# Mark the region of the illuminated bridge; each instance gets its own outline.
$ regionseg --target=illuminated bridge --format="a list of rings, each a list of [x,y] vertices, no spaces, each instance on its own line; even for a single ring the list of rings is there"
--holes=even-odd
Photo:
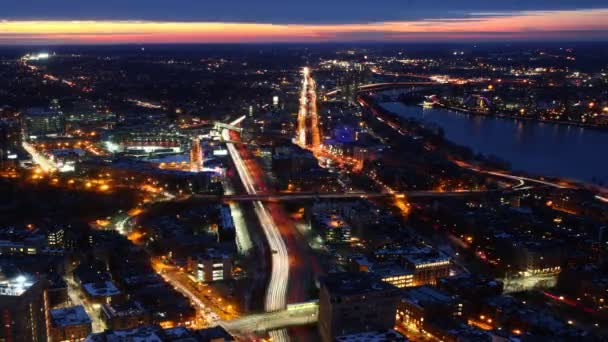
[[[294,326],[313,324],[317,322],[318,318],[318,305],[317,301],[300,303],[287,305],[287,309],[276,311],[250,315],[245,316],[234,320],[226,321],[220,321],[219,325],[223,327],[232,334],[239,335],[245,335],[258,332],[266,332],[272,330]]]
[[[280,201],[328,199],[346,199],[369,198],[441,198],[460,197],[475,196],[493,193],[503,193],[511,191],[520,190],[519,189],[486,190],[457,191],[449,192],[425,191],[412,191],[399,193],[381,192],[332,192],[328,193],[308,192],[286,193],[263,193],[247,194],[225,195],[209,195],[205,194],[193,195],[192,197],[199,199],[234,201],[261,201],[276,202]]]
[[[412,81],[408,82],[392,82],[376,83],[359,86],[359,92],[368,91],[375,91],[391,89],[396,89],[406,87],[420,87],[437,86],[441,86],[442,84],[437,82],[427,81]],[[334,96],[340,92],[340,89],[335,89],[323,94],[327,97]]]

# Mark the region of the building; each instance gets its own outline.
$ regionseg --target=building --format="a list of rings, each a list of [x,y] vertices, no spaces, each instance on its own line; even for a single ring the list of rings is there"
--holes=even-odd
[[[65,120],[64,115],[60,112],[44,108],[30,108],[23,113],[22,120],[22,127],[25,139],[33,139],[40,137],[61,135],[65,133]]]
[[[56,249],[60,249],[64,248],[64,241],[65,231],[63,227],[58,226],[51,228],[47,233],[47,245],[51,248]]]
[[[345,102],[352,105],[356,104],[356,96],[361,85],[365,84],[370,75],[369,71],[362,63],[342,61],[335,65],[340,71],[336,84],[339,91],[339,97]]]
[[[113,282],[109,280],[95,282],[82,284],[83,291],[89,300],[98,304],[109,303],[113,300],[121,295],[121,292]]]
[[[18,120],[0,120],[0,164],[10,160],[16,160],[18,157],[17,152],[21,144],[21,136],[19,133],[21,129],[20,125]]]
[[[116,330],[129,329],[135,328],[141,326],[149,325],[151,320],[150,315],[140,302],[133,300],[120,303],[103,304],[100,311],[101,318],[105,323],[108,329]]]
[[[77,306],[55,309],[50,310],[49,314],[51,322],[50,327],[51,342],[68,341],[83,341],[92,331],[92,325],[91,320],[85,311],[82,305]]]
[[[0,279],[0,318],[2,326],[0,330],[0,341],[13,342],[46,342],[48,334],[46,320],[46,314],[48,306],[46,295],[46,281],[42,279],[32,279],[22,275],[9,279]]]
[[[411,287],[414,283],[414,272],[399,265],[393,264],[379,264],[372,267],[372,272],[378,276],[382,281],[389,283],[399,288]]]
[[[340,336],[335,339],[336,342],[397,342],[401,341],[406,342],[409,340],[407,338],[395,330],[392,329],[387,331],[378,331],[359,333],[352,334]]]
[[[316,230],[324,239],[327,243],[336,244],[349,243],[351,240],[351,227],[340,215],[320,213],[314,213],[312,219],[312,228]]]
[[[392,329],[395,323],[396,309],[399,298],[399,290],[394,286],[380,280],[372,274],[365,272],[348,272],[344,273],[334,273],[320,279],[319,312],[319,319],[318,328],[322,341],[329,342],[340,336],[366,332],[385,331]]]
[[[159,326],[151,325],[153,326],[144,326],[131,329],[117,330],[109,329],[103,332],[92,334],[87,338],[86,342],[105,342],[128,341],[172,342],[223,342],[234,341],[234,338],[220,326],[197,330],[180,327],[170,328],[164,329]]]
[[[414,270],[414,279],[413,281],[415,286],[428,284],[435,285],[440,278],[448,277],[450,273],[451,262],[449,257],[439,252],[428,254],[414,254],[406,257],[407,265]]]
[[[397,308],[397,315],[399,323],[422,330],[424,323],[436,318],[457,317],[462,318],[464,305],[465,304],[448,294],[429,286],[422,286],[404,290],[402,297]]]
[[[232,259],[230,255],[214,249],[209,249],[205,252],[193,257],[188,257],[188,269],[195,277],[200,282],[210,282],[227,280],[232,279]]]
[[[435,285],[440,278],[448,277],[450,273],[451,263],[450,257],[428,245],[414,244],[403,246],[398,245],[392,246],[386,246],[377,250],[374,254],[377,260],[382,261],[390,261],[395,262],[413,271],[413,286],[430,285]]]
[[[194,138],[191,143],[190,158],[190,172],[201,172],[203,168],[203,155],[201,146],[200,139]]]

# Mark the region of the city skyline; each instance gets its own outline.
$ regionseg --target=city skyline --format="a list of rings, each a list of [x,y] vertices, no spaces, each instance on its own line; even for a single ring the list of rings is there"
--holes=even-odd
[[[357,341],[608,341],[608,159],[601,156],[608,143],[608,6],[607,0],[457,0],[309,0],[305,2],[180,0],[3,0],[0,15],[0,317],[0,341],[194,341],[352,342]]]

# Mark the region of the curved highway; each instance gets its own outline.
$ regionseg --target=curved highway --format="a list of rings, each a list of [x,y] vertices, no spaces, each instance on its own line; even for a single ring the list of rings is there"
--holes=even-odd
[[[259,220],[271,251],[272,268],[269,283],[266,294],[265,307],[266,311],[276,311],[285,309],[286,305],[287,289],[289,274],[289,259],[286,246],[280,234],[278,227],[261,201],[254,201],[253,204],[255,212]],[[226,146],[236,168],[240,179],[248,194],[253,195],[257,194],[253,179],[250,174],[241,156],[233,143],[227,142]],[[283,329],[269,332],[273,341],[288,341],[287,331]],[[224,129],[221,134],[226,141],[230,140],[229,129]],[[241,117],[230,124],[235,126],[242,121],[245,117]]]

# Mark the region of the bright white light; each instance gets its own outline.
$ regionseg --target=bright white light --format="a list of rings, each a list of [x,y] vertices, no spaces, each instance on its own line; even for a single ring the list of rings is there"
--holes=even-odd
[[[120,150],[120,146],[117,144],[110,141],[105,141],[104,144],[106,148],[109,152],[114,153],[118,152]]]
[[[27,280],[25,276],[21,275],[19,276],[14,280],[18,283],[22,284],[26,282],[26,280]]]
[[[213,153],[214,156],[224,156],[228,155],[228,151],[225,149],[221,149],[217,150],[214,150]]]

